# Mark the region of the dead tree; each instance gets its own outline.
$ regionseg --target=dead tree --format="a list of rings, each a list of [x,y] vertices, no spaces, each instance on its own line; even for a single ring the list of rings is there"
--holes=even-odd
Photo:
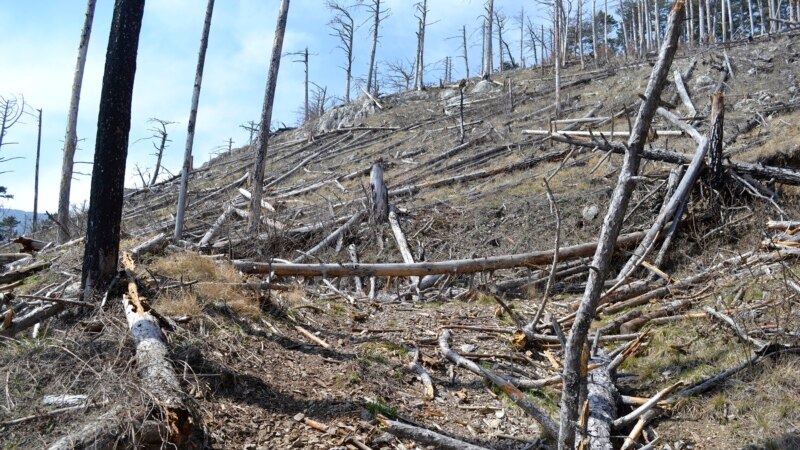
[[[640,154],[644,147],[653,117],[659,104],[660,96],[676,51],[685,10],[684,0],[676,0],[668,20],[665,38],[644,94],[646,100],[642,104],[636,118],[617,184],[611,199],[601,232],[597,249],[591,265],[585,291],[574,322],[570,332],[565,350],[559,436],[559,449],[573,449],[575,442],[576,421],[578,417],[578,403],[580,388],[582,381],[579,371],[583,348],[587,340],[588,331],[595,313],[609,268],[616,240],[619,234],[635,182],[634,178],[638,172],[641,158]]]
[[[397,60],[395,63],[386,63],[386,66],[389,71],[388,80],[392,88],[398,91],[406,90],[407,91],[411,89],[411,83],[415,76],[413,65],[410,61]]]
[[[266,88],[260,123],[261,124],[256,142],[256,153],[252,181],[253,191],[251,201],[251,212],[249,230],[251,234],[257,233],[261,219],[261,203],[266,155],[268,145],[270,124],[280,64],[283,41],[287,22],[289,4],[289,0],[282,0],[278,15]]]
[[[198,58],[193,89],[192,102],[187,129],[187,136],[183,163],[182,167],[174,234],[173,239],[177,241],[181,239],[185,212],[189,173],[191,171],[192,153],[197,113],[206,53],[214,5],[214,0],[208,0]]]
[[[483,64],[481,76],[484,80],[488,80],[493,72],[492,36],[493,38],[492,29],[492,25],[494,13],[494,0],[488,0],[486,4],[486,9],[484,27],[484,35]]]
[[[468,52],[466,32],[466,27],[462,25],[462,44],[463,56],[465,67],[465,79],[469,79],[469,71]]]
[[[119,245],[126,163],[130,125],[132,95],[135,73],[139,39],[144,9],[144,0],[116,0],[108,43],[100,102],[88,217],[88,223],[81,284],[85,298],[102,289],[116,273]]]
[[[520,37],[519,60],[520,68],[524,69],[526,66],[524,55],[525,29],[525,23],[524,6],[521,6],[519,15],[516,19],[519,21],[520,31]],[[535,55],[535,48],[534,53]]]
[[[339,39],[339,43],[338,48],[345,52],[346,60],[344,67],[346,74],[345,96],[344,99],[345,103],[349,103],[352,77],[353,49],[355,27],[353,17],[350,11],[349,7],[338,1],[329,0],[325,6],[334,13],[334,17],[328,22],[329,27],[334,31],[333,36]]]
[[[69,218],[69,200],[73,174],[74,156],[77,145],[77,123],[83,76],[91,33],[96,0],[88,0],[85,17],[80,40],[70,102],[69,112],[64,146],[57,217],[62,226],[58,227],[58,243],[64,243],[70,239],[69,229],[70,225]]]
[[[152,118],[147,121],[152,122],[156,124],[155,127],[149,130],[153,133],[152,138],[156,139],[159,143],[153,142],[153,145],[156,151],[154,155],[156,158],[156,162],[151,180],[149,184],[151,186],[155,184],[160,171],[163,154],[167,144],[172,141],[168,139],[168,134],[166,128],[167,126],[176,123],[156,118]]]
[[[309,101],[309,57],[308,48],[306,47],[303,51],[286,53],[285,56],[299,56],[303,59],[294,60],[293,62],[299,62],[304,64],[304,97],[303,120],[304,123],[308,121],[310,116]]]
[[[371,201],[371,222],[375,224],[385,223],[388,219],[389,211],[388,191],[384,181],[384,172],[382,166],[382,160],[378,160],[374,164],[371,170],[370,177]]]
[[[717,92],[712,95],[710,121],[711,126],[709,144],[708,159],[708,182],[711,187],[718,190],[724,186],[725,180],[725,175],[723,165],[723,152],[722,154],[723,138],[724,106],[724,97],[721,92]]]
[[[374,78],[376,70],[376,60],[375,62],[378,41],[379,37],[379,30],[380,24],[389,14],[389,9],[381,10],[381,0],[369,0],[366,4],[368,10],[373,18],[373,23],[370,29],[372,32],[372,46],[370,54],[370,61],[368,70],[366,91],[375,95],[377,95],[377,87]]]
[[[420,91],[425,90],[424,81],[424,46],[427,11],[427,0],[424,0],[415,4],[417,14],[414,16],[418,19],[417,44],[416,72],[415,83],[415,89]]]
[[[37,141],[35,165],[34,199],[32,221],[32,231],[36,231],[38,217],[38,198],[39,176],[40,155],[41,149],[42,112],[42,109],[38,109],[38,128]]]

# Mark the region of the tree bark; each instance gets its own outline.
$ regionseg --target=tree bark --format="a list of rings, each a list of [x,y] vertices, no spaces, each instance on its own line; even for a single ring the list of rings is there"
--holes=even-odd
[[[135,74],[138,46],[145,0],[117,0],[115,4],[107,52],[100,103],[88,218],[88,224],[81,283],[86,298],[96,290],[102,290],[116,272],[119,249],[120,227],[123,204],[123,194],[130,125],[132,94]]]
[[[187,129],[187,137],[181,176],[174,234],[172,238],[176,241],[182,238],[183,225],[185,213],[189,174],[191,170],[192,153],[197,114],[205,60],[214,5],[214,0],[208,0],[202,36],[200,45],[193,89],[192,102]]]
[[[634,122],[633,133],[629,140],[621,172],[606,215],[582,300],[569,336],[567,346],[565,350],[559,438],[558,443],[560,450],[573,449],[575,442],[575,427],[578,414],[578,397],[581,380],[578,371],[583,347],[587,336],[588,330],[595,313],[609,268],[611,258],[634,186],[633,178],[638,171],[641,155],[653,117],[658,106],[660,96],[676,51],[685,10],[684,0],[676,0],[668,20],[665,38],[645,92],[645,99]]]
[[[59,192],[58,219],[62,225],[58,230],[58,243],[63,243],[70,239],[69,228],[69,200],[73,169],[74,156],[77,144],[77,124],[81,87],[92,26],[96,0],[88,0],[84,23],[79,44],[78,55],[73,83],[63,155],[61,179]]]
[[[261,221],[261,205],[266,155],[268,147],[270,125],[280,63],[283,42],[287,21],[289,4],[289,0],[282,0],[278,15],[267,82],[262,110],[259,130],[256,142],[256,154],[252,179],[253,193],[251,200],[251,209],[252,213],[250,217],[249,232],[254,235],[258,232],[259,225]]]

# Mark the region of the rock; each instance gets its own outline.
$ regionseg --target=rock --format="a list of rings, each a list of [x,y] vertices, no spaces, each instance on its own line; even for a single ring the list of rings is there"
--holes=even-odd
[[[298,413],[293,416],[293,418],[294,420],[300,422],[298,421],[302,421],[305,417],[304,413]]]
[[[491,92],[499,88],[496,85],[490,81],[486,80],[481,80],[474,86],[471,92],[476,93]]]
[[[696,79],[695,84],[695,90],[700,91],[710,89],[714,87],[716,83],[714,79],[707,75],[701,75]]]
[[[750,98],[745,98],[736,103],[735,103],[733,107],[735,111],[752,112],[756,111],[758,108],[758,102]]]
[[[473,352],[476,348],[476,346],[471,344],[464,344],[460,346],[460,350],[465,353],[469,353]]]
[[[599,212],[599,207],[593,204],[587,206],[583,208],[582,212],[582,216],[585,222],[592,222],[598,216]]]

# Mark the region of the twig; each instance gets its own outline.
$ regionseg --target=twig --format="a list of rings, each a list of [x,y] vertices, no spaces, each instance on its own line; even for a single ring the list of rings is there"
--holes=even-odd
[[[330,348],[329,344],[309,331],[299,325],[295,325],[295,329],[307,338],[317,344],[325,348]]]

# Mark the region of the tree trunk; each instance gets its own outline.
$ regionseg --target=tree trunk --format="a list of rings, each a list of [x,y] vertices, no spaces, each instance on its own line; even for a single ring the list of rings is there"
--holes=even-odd
[[[412,264],[389,263],[381,264],[347,264],[333,263],[307,264],[270,262],[262,263],[238,260],[233,262],[235,267],[245,273],[258,274],[273,273],[277,276],[309,276],[346,277],[359,276],[365,277],[380,276],[421,276],[441,274],[463,274],[548,264],[552,263],[554,250],[472,259],[431,262],[419,262]],[[596,252],[599,243],[592,242],[558,249],[558,257],[560,261],[589,256]],[[636,244],[645,235],[643,231],[620,236],[610,245],[622,248],[628,248]],[[335,232],[331,241],[357,221],[349,222]],[[299,257],[295,261],[302,261],[306,257]],[[361,212],[354,216],[363,217]]]
[[[368,71],[366,92],[372,92],[373,80],[373,75],[375,68],[375,59],[378,39],[379,35],[380,13],[381,0],[373,0],[374,11],[372,47],[370,55],[370,62]]]
[[[493,71],[492,33],[493,35],[492,27],[494,11],[493,5],[495,0],[488,0],[487,7],[485,24],[484,31],[485,29],[484,40],[484,64],[481,75],[483,79],[489,79]]]
[[[372,166],[370,177],[371,201],[371,222],[375,224],[386,223],[389,214],[388,191],[384,181],[384,173],[380,160]]]
[[[34,198],[32,221],[32,231],[35,232],[37,228],[38,210],[38,198],[39,176],[40,153],[41,149],[42,112],[42,109],[38,109],[38,129],[36,153],[35,167]]]
[[[577,34],[577,48],[581,67],[581,71],[585,69],[584,53],[583,44],[583,26],[582,28],[583,20],[583,0],[578,0],[576,20]]]
[[[721,92],[717,92],[712,95],[710,121],[711,127],[709,139],[709,147],[708,180],[711,187],[718,190],[721,189],[725,182],[725,176],[722,162],[724,109],[724,96]]]
[[[182,236],[183,224],[185,213],[189,174],[191,170],[192,153],[197,114],[205,60],[211,21],[213,12],[214,0],[208,0],[200,46],[193,90],[192,101],[187,129],[187,137],[181,176],[174,234],[173,239],[177,242]]]
[[[593,58],[596,62],[598,57],[597,54],[597,47],[596,42],[597,38],[596,27],[596,0],[592,0],[592,16],[591,20],[592,34],[592,48]]]
[[[259,131],[256,142],[256,157],[253,171],[251,207],[252,213],[250,217],[249,232],[256,235],[261,219],[261,203],[266,155],[268,146],[270,125],[280,63],[283,42],[287,21],[289,4],[289,0],[282,0],[278,15],[266,88],[262,111]]]
[[[565,348],[560,428],[558,443],[560,450],[573,449],[575,442],[575,427],[578,414],[578,397],[581,380],[579,369],[582,351],[604,284],[614,249],[634,186],[633,177],[637,174],[641,158],[640,153],[644,147],[649,129],[658,105],[660,96],[676,51],[682,23],[685,13],[685,4],[683,0],[677,0],[672,9],[667,25],[667,31],[658,60],[653,70],[645,92],[645,99],[637,115],[617,184],[612,197],[603,225],[595,254],[586,284],[586,288]]]
[[[88,217],[88,224],[81,283],[86,299],[96,290],[100,291],[116,272],[119,248],[120,226],[123,204],[123,194],[130,125],[132,95],[139,39],[145,2],[141,0],[117,0],[115,4],[108,45],[100,102]]]
[[[70,239],[69,228],[69,200],[73,169],[73,164],[77,141],[77,121],[81,88],[84,70],[92,26],[96,0],[88,0],[84,23],[82,30],[71,96],[67,127],[64,145],[58,209],[58,219],[62,226],[58,230],[58,242],[63,243]]]
[[[418,6],[421,17],[419,17],[419,22],[417,54],[417,69],[415,85],[417,90],[421,91],[425,90],[424,81],[424,47],[426,23],[427,7],[427,0],[423,0],[422,4]]]
[[[555,78],[554,82],[555,86],[555,117],[559,119],[561,110],[560,85],[561,49],[560,41],[561,27],[561,0],[554,0],[554,37],[553,41],[555,53],[554,52],[555,59],[554,63],[555,71]]]
[[[468,51],[466,35],[466,27],[462,25],[462,39],[463,51],[464,51],[463,55],[465,67],[465,80],[470,78],[469,70],[468,55]]]

